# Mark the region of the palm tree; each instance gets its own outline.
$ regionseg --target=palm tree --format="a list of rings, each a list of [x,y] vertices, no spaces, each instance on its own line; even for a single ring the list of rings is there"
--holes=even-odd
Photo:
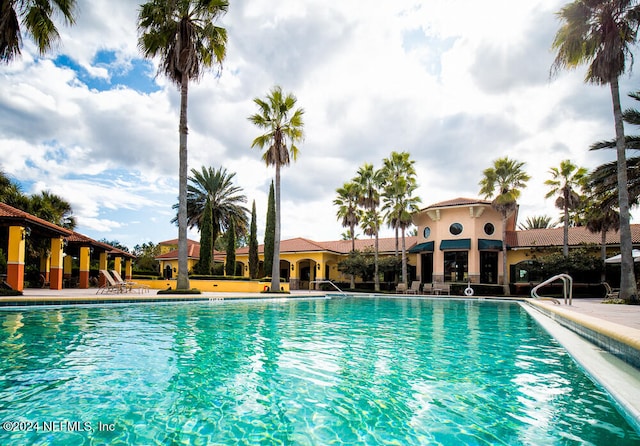
[[[236,173],[228,173],[226,169],[221,167],[216,170],[211,167],[207,168],[203,166],[200,171],[192,169],[191,174],[188,178],[187,207],[187,222],[190,229],[196,227],[202,232],[204,228],[202,227],[207,201],[211,204],[212,238],[211,247],[215,246],[218,235],[234,227],[238,235],[245,232],[249,224],[248,209],[242,205],[247,202],[247,198],[242,192],[242,187],[232,185]],[[179,214],[171,221],[174,223],[179,220]],[[172,208],[177,209],[179,205],[175,204]]]
[[[43,191],[39,194],[32,195],[29,200],[28,208],[28,212],[47,221],[62,227],[73,230],[76,226],[76,220],[73,214],[72,206],[65,200],[61,197],[48,191]]]
[[[544,198],[548,198],[560,194],[555,203],[556,207],[563,210],[563,223],[564,227],[563,250],[564,257],[568,257],[568,240],[569,218],[569,210],[578,208],[581,204],[581,197],[577,191],[582,189],[585,185],[588,171],[583,167],[578,167],[569,160],[562,160],[559,167],[552,167],[549,172],[553,178],[546,180],[544,184],[551,188]]]
[[[304,111],[301,107],[294,110],[297,100],[293,94],[284,94],[280,86],[275,86],[267,96],[266,101],[255,97],[254,102],[261,111],[249,117],[250,121],[259,128],[268,131],[253,140],[251,147],[258,147],[262,149],[266,149],[263,155],[263,159],[268,166],[275,166],[275,230],[271,288],[272,292],[280,292],[280,234],[281,222],[280,199],[281,195],[280,184],[280,168],[290,164],[290,159],[296,160],[298,153],[297,143],[303,139],[303,117]]]
[[[355,251],[355,227],[359,224],[361,217],[361,211],[357,208],[358,194],[358,186],[353,182],[346,182],[344,185],[336,190],[337,194],[337,197],[332,204],[338,206],[337,216],[341,221],[343,227],[348,227],[349,229],[346,240],[351,240],[352,244],[351,252]],[[352,273],[350,276],[350,287],[355,289],[355,277]]]
[[[618,207],[617,178],[617,160],[597,167],[590,175],[589,180],[589,188],[598,196],[598,200],[606,207]],[[640,156],[627,157],[627,180],[629,195],[629,206],[637,205],[640,197]],[[636,126],[640,126],[640,111],[636,109],[630,108],[624,111],[622,115],[624,122]],[[625,135],[626,149],[640,150],[640,135]],[[616,140],[595,142],[589,150],[612,149],[616,149]],[[640,101],[640,91],[627,94],[636,101]]]
[[[538,229],[542,229],[553,228],[555,225],[551,221],[552,217],[545,215],[538,216],[531,216],[526,218],[525,222],[518,225],[518,229],[523,230]]]
[[[503,157],[495,160],[493,166],[482,171],[484,176],[479,183],[481,187],[480,194],[488,198],[495,197],[492,203],[492,207],[502,215],[502,237],[503,283],[505,295],[509,293],[507,262],[506,229],[507,219],[517,208],[517,199],[520,195],[520,189],[526,187],[526,183],[530,178],[522,169],[525,163],[512,160],[507,157]]]
[[[607,232],[613,230],[617,232],[619,230],[620,220],[618,211],[610,207],[604,206],[600,202],[591,203],[586,212],[586,228],[593,233],[601,233],[601,260],[604,262],[606,258],[606,238]],[[605,272],[603,268],[601,275],[601,280],[603,283],[606,279]]]
[[[21,45],[22,39],[20,25],[21,23],[34,40],[41,56],[46,53],[60,37],[57,29],[52,19],[53,15],[57,13],[61,14],[66,24],[70,25],[75,23],[74,12],[76,5],[76,0],[3,0],[0,4],[0,61],[8,64],[21,54]]]
[[[410,159],[410,154],[407,152],[397,152],[393,151],[388,158],[384,158],[382,170],[385,177],[385,201],[390,203],[401,198],[406,192],[399,186],[398,182],[403,179],[409,184],[415,184],[416,180],[415,161]],[[395,255],[398,255],[399,227],[397,223],[399,223],[398,215],[388,214],[387,215],[387,222],[395,231]],[[390,208],[395,207],[391,203]]]
[[[349,228],[346,240],[352,240],[352,251],[355,251],[355,227],[359,224],[361,217],[361,212],[358,208],[358,186],[353,182],[346,182],[344,185],[336,190],[337,196],[332,203],[338,207],[337,216],[343,227]]]
[[[635,43],[640,22],[640,7],[637,0],[575,0],[562,8],[558,14],[562,22],[551,46],[558,51],[552,68],[555,72],[562,68],[574,69],[581,64],[590,64],[584,81],[600,85],[609,85],[612,97],[616,139],[617,171],[620,217],[621,271],[620,298],[634,302],[637,298],[637,291],[632,254],[632,242],[630,226],[629,195],[627,187],[627,166],[625,150],[625,140],[619,90],[619,78],[626,70],[627,59],[632,57],[631,46]]]
[[[401,248],[402,258],[402,281],[406,286],[408,281],[407,270],[407,262],[405,238],[406,229],[413,224],[412,215],[419,210],[418,203],[421,202],[420,198],[413,195],[418,186],[412,177],[400,177],[395,180],[385,188],[384,197],[384,204],[382,210],[386,212],[386,217],[391,226],[401,230],[401,234],[402,244]]]
[[[145,57],[152,58],[157,56],[161,59],[158,71],[163,73],[180,88],[179,161],[178,251],[178,264],[177,289],[189,289],[187,254],[187,141],[187,106],[189,82],[199,80],[205,69],[217,65],[220,69],[226,53],[227,34],[225,29],[214,25],[215,21],[228,11],[228,0],[183,0],[177,1],[151,0],[142,5],[139,13],[138,26],[140,35],[138,44]]]
[[[378,237],[380,225],[380,218],[378,208],[380,201],[380,191],[384,182],[384,177],[381,170],[374,170],[373,164],[366,163],[358,169],[356,177],[352,181],[358,186],[358,203],[365,211],[366,215],[364,219],[367,221],[368,227],[363,229],[365,234],[375,236],[374,257],[374,287],[375,291],[380,291],[378,252]]]

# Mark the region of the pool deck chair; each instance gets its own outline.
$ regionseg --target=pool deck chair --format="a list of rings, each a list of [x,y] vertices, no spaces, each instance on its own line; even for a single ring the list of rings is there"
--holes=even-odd
[[[450,287],[449,285],[442,282],[436,282],[432,284],[432,293],[435,295],[448,295],[450,291]]]
[[[105,280],[104,284],[98,287],[96,294],[117,293],[121,293],[125,291],[122,284],[115,281],[113,277],[109,273],[107,270],[100,270],[99,273],[104,276]]]
[[[406,293],[407,291],[407,289],[406,284],[402,283],[398,283],[396,287],[396,293]]]
[[[404,292],[407,294],[416,294],[416,295],[420,293],[420,288],[421,282],[419,281],[412,281],[411,286],[411,287]]]
[[[149,292],[150,287],[146,285],[143,285],[133,281],[127,281],[123,280],[119,273],[115,270],[111,270],[111,273],[117,283],[121,284],[125,291],[131,292],[135,289],[140,293]]]

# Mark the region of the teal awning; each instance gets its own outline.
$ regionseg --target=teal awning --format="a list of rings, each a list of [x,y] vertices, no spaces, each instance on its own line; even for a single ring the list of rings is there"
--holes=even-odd
[[[434,242],[432,241],[428,241],[430,242],[426,242],[418,244],[408,250],[409,253],[418,253],[427,251],[429,252],[433,252],[434,250]]]
[[[502,250],[502,242],[501,240],[479,239],[478,240],[478,250]]]
[[[471,239],[456,239],[454,240],[442,240],[440,244],[440,250],[469,250],[471,247]]]

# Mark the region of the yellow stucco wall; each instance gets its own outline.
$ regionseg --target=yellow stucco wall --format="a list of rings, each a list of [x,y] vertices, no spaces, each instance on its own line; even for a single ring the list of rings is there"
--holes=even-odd
[[[249,293],[255,293],[264,291],[266,287],[270,287],[270,282],[260,281],[221,280],[200,280],[190,279],[190,287],[205,292],[226,292]],[[176,279],[166,280],[141,280],[135,279],[134,282],[142,285],[146,285],[155,290],[161,290],[171,288],[176,289]],[[289,284],[284,282],[280,285],[285,291],[289,291]]]

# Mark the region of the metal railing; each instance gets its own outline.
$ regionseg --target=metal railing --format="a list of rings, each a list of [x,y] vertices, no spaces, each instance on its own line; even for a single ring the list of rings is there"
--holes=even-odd
[[[560,279],[563,281],[563,288],[564,304],[567,305],[567,298],[568,300],[568,305],[572,305],[572,291],[573,281],[572,277],[567,274],[559,274],[550,278],[534,287],[531,291],[531,298],[551,300],[556,304],[559,304],[559,302],[556,298],[540,296],[536,293],[538,289],[544,286],[554,282]]]
[[[326,283],[330,284],[343,295],[346,296],[348,295],[338,287],[335,283],[330,280],[313,280],[315,281],[310,281],[310,283],[318,283],[316,284]]]

